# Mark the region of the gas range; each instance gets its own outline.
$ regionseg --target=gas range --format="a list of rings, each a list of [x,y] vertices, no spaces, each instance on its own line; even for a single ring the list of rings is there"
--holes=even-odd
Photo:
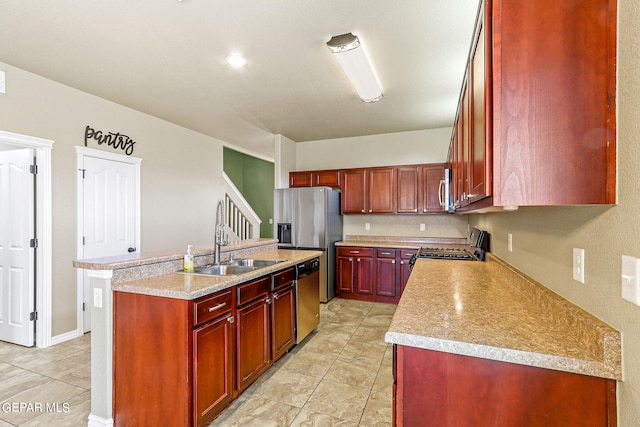
[[[473,261],[481,260],[479,256],[466,249],[458,248],[421,248],[416,255],[417,258],[444,259],[459,260],[475,260]]]
[[[486,252],[489,250],[489,234],[485,231],[473,228],[470,233],[468,239],[469,247],[443,248],[429,248],[423,247],[414,255],[410,261],[410,268],[412,268],[417,258],[440,259],[455,260],[478,261],[484,261]]]

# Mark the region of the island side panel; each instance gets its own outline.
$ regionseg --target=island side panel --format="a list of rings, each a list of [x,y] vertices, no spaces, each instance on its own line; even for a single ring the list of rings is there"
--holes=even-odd
[[[395,349],[396,365],[394,375],[396,379],[396,400],[394,426],[474,427],[488,425],[495,427],[536,427],[542,425],[549,427],[575,425],[586,427],[616,427],[616,384],[614,380],[453,354],[397,345]]]
[[[188,426],[192,424],[191,413],[192,392],[190,359],[192,353],[190,307],[190,301],[121,292],[114,292],[114,421],[117,426],[165,425],[178,426]]]

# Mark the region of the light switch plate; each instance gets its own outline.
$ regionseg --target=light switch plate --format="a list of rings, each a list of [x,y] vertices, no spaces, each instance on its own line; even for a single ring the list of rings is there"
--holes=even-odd
[[[370,223],[365,223],[365,230],[370,230]]]
[[[640,306],[640,259],[623,255],[622,258],[622,272],[621,276],[622,298],[635,304]]]

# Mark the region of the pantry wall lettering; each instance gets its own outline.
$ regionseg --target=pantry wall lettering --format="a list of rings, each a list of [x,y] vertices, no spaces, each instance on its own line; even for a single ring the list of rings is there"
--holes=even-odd
[[[88,142],[91,140],[95,140],[99,145],[106,144],[114,149],[120,149],[127,155],[131,155],[133,152],[135,141],[126,135],[118,132],[105,132],[95,129],[88,125],[85,127],[85,134],[84,143],[85,147],[88,146]]]

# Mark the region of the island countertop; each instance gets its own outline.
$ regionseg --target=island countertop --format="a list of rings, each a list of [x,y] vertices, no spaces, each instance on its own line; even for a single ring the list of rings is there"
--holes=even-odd
[[[482,262],[418,259],[385,336],[385,341],[395,344],[488,359],[613,379],[622,379],[621,352],[621,337],[618,331],[511,267],[496,257],[488,253],[488,261]]]
[[[279,249],[254,254],[250,257],[256,259],[279,260],[283,262],[269,266],[260,268],[248,273],[230,276],[223,276],[205,275],[193,273],[174,272],[157,276],[147,277],[130,281],[121,282],[113,284],[112,290],[117,291],[150,295],[172,298],[192,300],[269,274],[284,269],[294,266],[300,263],[321,256],[323,252],[310,250],[287,250]]]

